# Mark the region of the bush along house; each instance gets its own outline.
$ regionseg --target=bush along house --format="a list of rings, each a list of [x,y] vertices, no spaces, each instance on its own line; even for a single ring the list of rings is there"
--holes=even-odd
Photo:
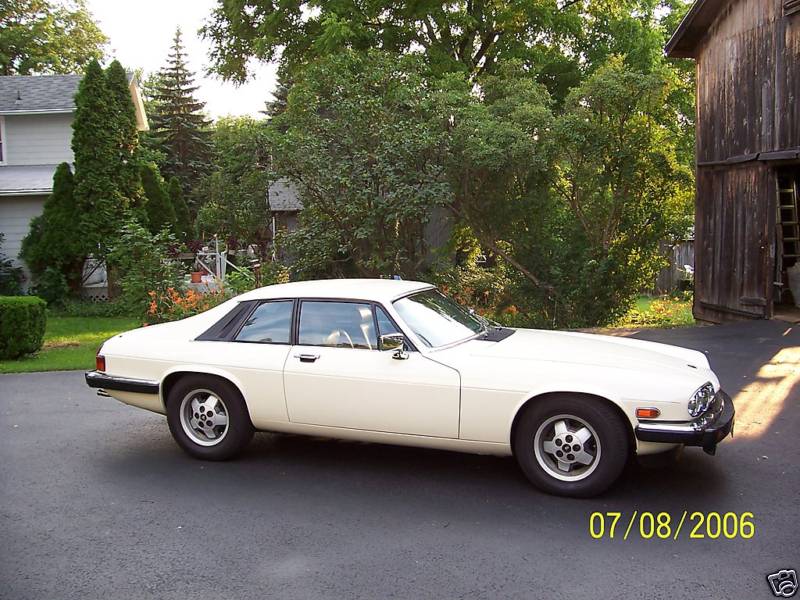
[[[696,60],[697,93],[695,275],[695,318],[713,322],[739,318],[770,318],[790,304],[800,304],[800,274],[792,269],[800,257],[800,215],[798,211],[798,187],[800,183],[800,0],[696,0],[666,47],[667,56]]]
[[[17,257],[22,239],[28,234],[30,221],[42,212],[45,200],[52,190],[53,175],[58,164],[64,162],[73,163],[73,155],[71,147],[73,121],[75,109],[74,97],[81,79],[81,75],[53,75],[49,76],[0,76],[0,232],[5,236],[2,252],[17,263],[21,264]],[[136,78],[129,74],[129,88],[133,101],[139,130],[147,130],[147,122]]]

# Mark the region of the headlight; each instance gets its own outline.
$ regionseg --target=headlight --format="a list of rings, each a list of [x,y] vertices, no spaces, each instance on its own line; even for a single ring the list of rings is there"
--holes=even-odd
[[[689,401],[687,407],[689,414],[693,417],[697,417],[706,411],[710,407],[715,395],[715,391],[712,383],[707,382],[697,390]]]

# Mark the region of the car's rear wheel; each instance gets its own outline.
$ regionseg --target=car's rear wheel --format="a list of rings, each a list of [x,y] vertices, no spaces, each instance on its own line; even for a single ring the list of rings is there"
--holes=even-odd
[[[186,375],[172,386],[167,399],[167,418],[171,433],[180,447],[193,457],[208,460],[224,460],[234,457],[244,449],[251,439],[254,432],[244,400],[236,387],[229,382],[219,378],[201,375]]]
[[[556,395],[533,401],[525,410],[516,426],[513,443],[515,455],[524,473],[532,483],[544,491],[561,496],[590,497],[602,493],[612,485],[623,471],[629,454],[629,445],[627,427],[615,409],[600,399],[582,396]]]

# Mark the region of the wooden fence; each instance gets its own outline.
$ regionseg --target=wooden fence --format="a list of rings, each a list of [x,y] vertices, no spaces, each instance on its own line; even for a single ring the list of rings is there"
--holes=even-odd
[[[659,294],[669,293],[678,289],[682,280],[686,280],[688,277],[685,268],[685,264],[694,267],[694,240],[684,240],[679,242],[671,248],[665,243],[663,247],[664,251],[668,254],[670,265],[660,271],[656,279],[654,291]]]

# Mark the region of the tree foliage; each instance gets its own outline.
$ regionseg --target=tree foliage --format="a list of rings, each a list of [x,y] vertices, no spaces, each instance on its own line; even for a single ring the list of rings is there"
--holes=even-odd
[[[167,178],[178,177],[185,191],[189,193],[207,171],[211,154],[208,128],[210,123],[203,114],[204,103],[196,99],[195,94],[198,88],[194,83],[194,74],[189,70],[181,38],[181,30],[177,29],[167,63],[151,81],[152,87],[148,101],[151,132],[165,156],[160,170]]]
[[[435,119],[429,92],[418,61],[411,58],[394,58],[382,52],[362,54],[346,52],[311,65],[292,89],[286,111],[273,120],[277,132],[274,142],[275,171],[297,183],[305,206],[300,217],[302,227],[287,238],[296,271],[308,275],[324,273],[375,276],[396,273],[408,276],[419,271],[426,257],[424,229],[433,209],[448,202],[449,192],[440,158],[443,138]]]
[[[161,230],[166,229],[175,234],[177,229],[177,220],[176,213],[164,181],[159,172],[157,166],[151,163],[146,163],[140,166],[141,182],[146,199],[145,209],[148,227],[152,234],[158,234]]]
[[[176,233],[180,239],[187,240],[194,234],[194,227],[190,212],[184,196],[180,181],[177,177],[172,177],[169,181],[167,191],[168,196],[174,210],[176,218]]]
[[[82,266],[86,255],[86,246],[75,226],[83,217],[74,196],[74,178],[68,163],[61,163],[56,169],[53,180],[53,191],[45,202],[42,214],[32,220],[28,235],[23,239],[20,255],[25,261],[34,277],[40,277],[48,267],[57,270],[74,288],[80,284]]]
[[[507,58],[537,63],[548,50],[544,40],[555,42],[570,31],[580,27],[574,2],[558,2],[554,0],[494,0],[475,2],[467,0],[448,3],[425,1],[408,3],[344,0],[322,0],[311,2],[300,0],[221,0],[201,32],[213,43],[211,55],[214,69],[227,78],[244,82],[249,59],[272,60],[279,59],[288,74],[294,74],[316,59],[347,49],[357,50],[380,49],[391,54],[421,53],[434,73],[461,71],[471,76],[489,72]]]
[[[634,296],[654,279],[659,268],[665,266],[658,242],[679,239],[686,231],[691,221],[692,172],[678,160],[675,142],[670,129],[659,122],[658,115],[670,90],[669,78],[658,72],[642,73],[627,68],[620,57],[613,57],[568,96],[565,111],[555,122],[554,140],[559,150],[554,191],[556,203],[547,214],[547,229],[553,236],[553,243],[543,245],[531,239],[520,255],[535,270],[541,272],[557,287],[551,316],[557,322],[581,325],[611,322],[626,309]]]
[[[101,59],[108,40],[96,24],[86,7],[84,0],[59,1],[47,0],[4,0],[0,6],[0,75],[64,74],[80,71],[93,59]]]
[[[139,176],[139,139],[134,105],[131,98],[127,73],[118,60],[113,60],[105,72],[109,95],[111,119],[109,123],[114,138],[114,147],[115,155],[108,158],[115,169],[115,177],[119,191],[123,197],[127,199],[132,206],[136,206],[141,202],[142,192]]]
[[[434,277],[442,281],[469,280],[458,293],[466,296],[479,288],[516,324],[584,325],[611,322],[663,264],[658,244],[682,235],[691,218],[693,111],[693,74],[684,62],[665,60],[662,45],[689,3],[684,0],[543,0],[502,2],[408,3],[320,1],[221,0],[203,32],[213,42],[213,68],[227,79],[245,80],[249,59],[278,60],[286,85],[271,106],[270,138],[275,173],[298,183],[305,206],[298,230],[285,237],[298,276],[400,273],[418,277],[427,266],[426,222],[435,211],[448,210],[459,240],[440,254]],[[474,266],[477,256],[485,257],[483,272]]]
[[[80,237],[85,249],[85,255],[91,254],[104,259],[121,223],[140,213],[142,196],[139,174],[138,137],[131,119],[133,109],[130,94],[121,92],[124,81],[124,69],[114,62],[105,73],[97,62],[93,61],[87,69],[75,98],[76,110],[73,125],[72,145],[75,169],[75,199],[81,215],[80,226]]]
[[[231,117],[218,120],[211,139],[215,150],[212,173],[203,179],[198,186],[198,196],[205,201],[198,211],[198,228],[210,234],[217,234],[251,242],[266,240],[269,236],[269,216],[266,203],[270,146],[267,140],[265,123],[250,117]]]

